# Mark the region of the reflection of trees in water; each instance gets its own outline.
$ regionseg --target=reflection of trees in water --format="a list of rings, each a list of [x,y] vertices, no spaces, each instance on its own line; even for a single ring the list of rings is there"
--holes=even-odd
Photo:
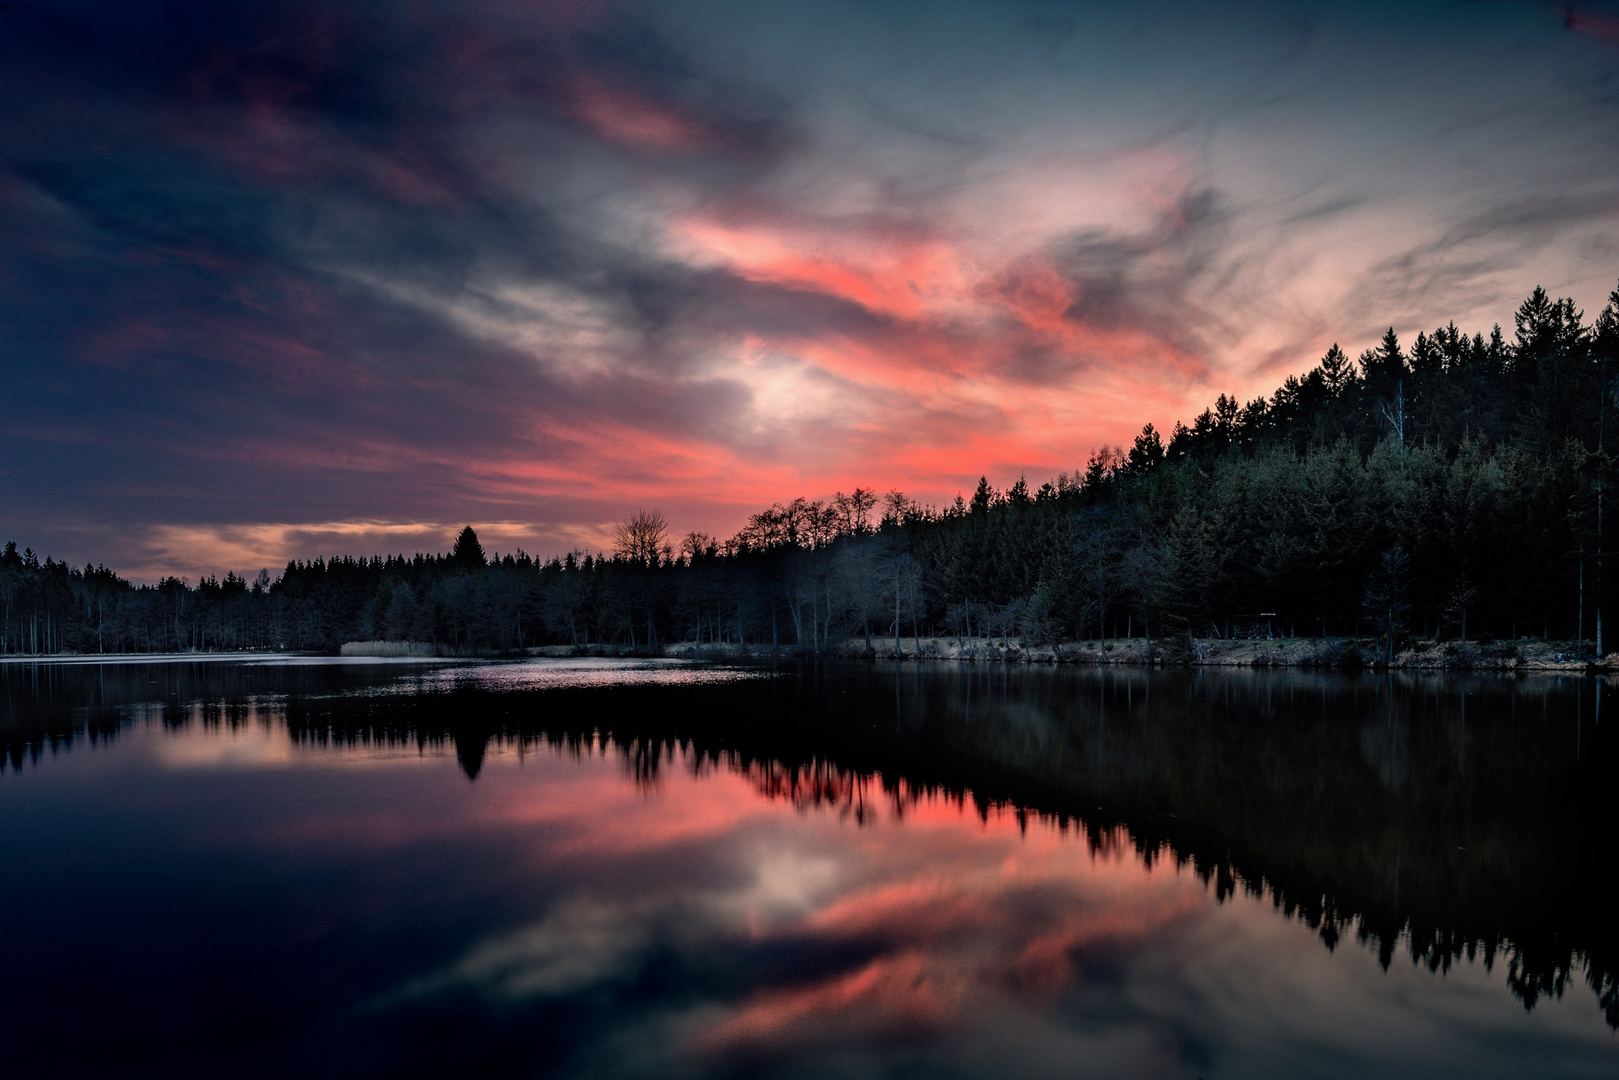
[[[0,775],[38,764],[45,755],[66,751],[82,741],[94,745],[112,741],[130,724],[155,724],[174,729],[196,726],[234,731],[283,723],[288,699],[328,696],[356,690],[375,680],[375,672],[357,668],[198,662],[165,664],[0,664]]]
[[[1270,900],[1317,931],[1330,948],[1349,935],[1375,950],[1386,967],[1401,948],[1437,972],[1461,958],[1506,959],[1509,982],[1526,1005],[1561,990],[1582,969],[1612,1023],[1619,1027],[1610,868],[1613,740],[1596,722],[1595,684],[1587,681],[1339,677],[1292,673],[1257,675],[1033,672],[1007,683],[968,670],[921,688],[913,700],[911,746],[938,746],[932,761],[905,763],[911,777],[938,775],[947,786],[970,783],[978,799],[1079,817],[1094,830],[1122,826],[1144,860],[1161,850],[1198,873],[1222,900],[1238,888]]]
[[[475,779],[491,745],[576,755],[617,754],[636,783],[655,788],[666,768],[739,772],[767,797],[837,811],[859,824],[932,798],[1048,823],[1099,849],[1127,843],[1148,867],[1166,858],[1198,875],[1221,902],[1240,892],[1265,899],[1315,930],[1330,949],[1350,938],[1375,951],[1385,968],[1401,950],[1437,973],[1462,959],[1505,964],[1508,984],[1528,1008],[1582,976],[1597,993],[1610,1024],[1619,1027],[1619,950],[1610,916],[1614,746],[1590,680],[1340,676],[1313,673],[1117,672],[1005,667],[840,666],[787,678],[711,686],[657,686],[494,694],[467,691],[371,693],[377,674],[352,669],[197,665],[5,675],[4,756],[13,768],[82,739],[108,739],[130,720],[179,726],[283,724],[295,742],[311,745],[406,745],[452,752]]]

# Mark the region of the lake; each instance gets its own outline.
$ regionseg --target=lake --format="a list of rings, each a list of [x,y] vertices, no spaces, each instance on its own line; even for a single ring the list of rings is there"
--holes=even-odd
[[[660,661],[392,662],[267,658],[211,662],[0,664],[0,1014],[6,1018],[5,1074],[14,1077],[1178,1077],[1613,1076],[1619,1073],[1619,934],[1613,920],[1618,699],[1595,679],[1076,669],[962,664],[722,666]]]

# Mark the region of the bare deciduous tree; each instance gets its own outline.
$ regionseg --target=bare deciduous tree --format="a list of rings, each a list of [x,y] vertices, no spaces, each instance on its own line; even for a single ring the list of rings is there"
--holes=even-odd
[[[1467,641],[1467,615],[1477,596],[1477,591],[1464,571],[1458,577],[1446,599],[1445,606],[1442,612],[1442,618],[1459,628],[1459,641],[1464,646]]]
[[[833,502],[839,532],[846,535],[863,535],[871,531],[870,515],[877,502],[877,495],[869,490],[858,487],[849,495],[839,492],[835,495]]]
[[[1410,559],[1402,546],[1396,544],[1383,553],[1365,588],[1363,608],[1385,639],[1385,660],[1392,664],[1395,657],[1398,638],[1405,628],[1406,617],[1409,613]]]
[[[669,526],[664,516],[658,511],[637,510],[635,514],[615,527],[613,535],[615,554],[626,560],[647,565],[657,565],[668,548]]]
[[[1379,399],[1376,404],[1377,414],[1389,425],[1390,431],[1396,438],[1402,447],[1405,442],[1406,414],[1403,381],[1397,383],[1391,396]]]

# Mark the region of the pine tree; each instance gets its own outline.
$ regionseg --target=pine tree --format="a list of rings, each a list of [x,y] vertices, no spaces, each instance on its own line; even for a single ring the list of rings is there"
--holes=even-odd
[[[485,569],[487,562],[485,552],[473,528],[469,524],[459,534],[450,556],[450,562],[457,568],[469,571]]]

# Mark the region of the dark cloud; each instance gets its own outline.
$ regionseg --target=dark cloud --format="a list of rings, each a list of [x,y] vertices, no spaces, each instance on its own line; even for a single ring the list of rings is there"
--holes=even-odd
[[[1565,28],[1571,32],[1590,36],[1619,44],[1619,5],[1592,0],[1579,3],[1560,3],[1552,5]]]
[[[1131,236],[1091,229],[1065,239],[1059,249],[1059,262],[1075,286],[1075,298],[1066,315],[1075,321],[1111,328],[1124,326],[1171,337],[1187,323],[1202,321],[1188,318],[1190,287],[1199,275],[1206,272],[1220,242],[1219,233],[1224,222],[1214,191],[1185,192],[1151,231]]]
[[[416,307],[355,283],[366,277],[448,298],[462,296],[480,264],[527,282],[558,282],[599,300],[648,340],[737,285],[714,275],[695,275],[601,239],[535,197],[512,197],[524,183],[520,158],[563,159],[594,125],[620,125],[601,139],[618,151],[760,161],[777,142],[771,119],[687,71],[645,28],[593,19],[520,18],[505,4],[447,10],[157,4],[18,10],[3,52],[15,112],[4,123],[6,276],[19,286],[5,332],[15,351],[6,371],[12,386],[8,431],[22,434],[23,473],[50,477],[49,444],[143,446],[139,473],[148,483],[198,457],[230,463],[229,442],[286,443],[311,465],[324,459],[347,491],[346,462],[400,455],[490,453],[518,444],[529,409],[587,410],[528,357],[493,346]],[[279,483],[308,492],[305,470],[237,462],[196,498],[215,500],[231,485],[265,496]],[[668,414],[666,393],[628,385],[618,390],[615,411],[633,421],[637,399],[649,400],[647,420]],[[127,455],[93,470],[107,487],[130,489]],[[491,122],[506,150],[482,148],[454,128]],[[691,145],[659,142],[669,131]]]

